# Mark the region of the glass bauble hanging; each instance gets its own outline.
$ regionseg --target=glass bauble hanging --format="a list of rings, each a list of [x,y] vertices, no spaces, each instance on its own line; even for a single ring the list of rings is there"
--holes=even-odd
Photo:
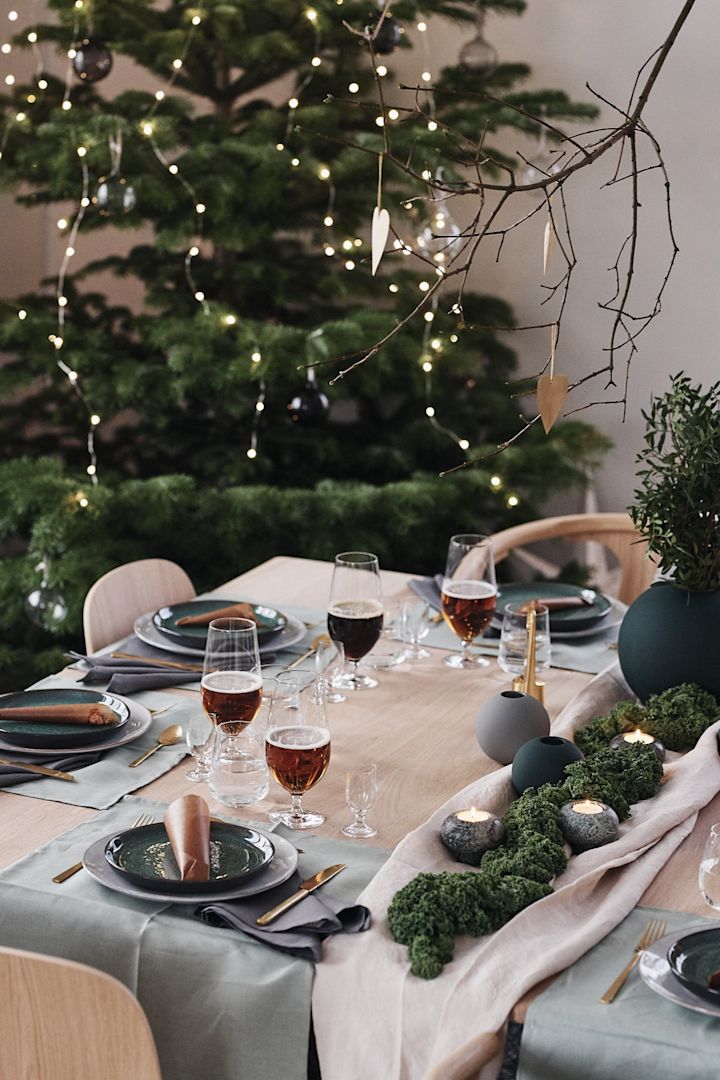
[[[53,633],[60,628],[67,618],[68,610],[66,603],[59,591],[49,586],[49,561],[46,556],[35,568],[41,575],[41,580],[39,586],[27,595],[25,601],[25,609],[28,617],[36,626]]]
[[[99,178],[97,190],[92,200],[100,215],[108,217],[122,215],[132,210],[136,204],[136,195],[133,187],[125,177],[114,174]]]
[[[416,239],[418,253],[430,259],[440,267],[449,262],[458,244],[461,232],[460,228],[451,215],[444,200],[434,200],[430,205],[430,217],[424,228],[417,235]]]
[[[305,384],[293,397],[287,407],[290,418],[293,422],[305,426],[311,426],[323,423],[327,419],[330,407],[329,399],[319,388],[313,368],[308,368]]]
[[[494,47],[484,39],[484,30],[485,12],[480,7],[477,12],[476,23],[476,36],[464,45],[459,54],[459,64],[471,71],[481,79],[488,78],[496,70],[498,63],[498,56]]]
[[[86,38],[75,45],[75,55],[72,62],[74,71],[78,78],[84,82],[95,83],[105,78],[111,71],[113,64],[113,58],[111,52],[102,42],[92,38]]]

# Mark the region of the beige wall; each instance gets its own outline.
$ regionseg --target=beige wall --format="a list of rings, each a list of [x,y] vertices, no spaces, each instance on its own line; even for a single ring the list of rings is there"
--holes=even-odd
[[[672,182],[675,228],[681,251],[660,318],[648,329],[633,367],[628,418],[623,425],[618,407],[597,407],[584,414],[617,443],[597,479],[602,510],[626,506],[633,492],[633,459],[643,434],[639,408],[667,385],[668,375],[682,368],[706,384],[720,376],[717,358],[717,321],[714,309],[720,278],[717,255],[719,203],[715,193],[720,177],[720,128],[716,119],[718,41],[720,37],[720,7],[709,0],[698,0],[653,94],[647,119],[662,143]],[[682,3],[678,0],[531,0],[523,19],[488,17],[486,34],[504,60],[526,60],[535,69],[531,85],[561,87],[578,99],[587,99],[586,80],[611,100],[624,100],[639,66],[661,41]],[[576,183],[570,200],[576,246],[581,257],[557,363],[573,376],[598,368],[608,336],[609,316],[597,309],[597,299],[607,297],[611,286],[607,270],[625,233],[628,213],[627,193],[600,191],[612,168],[609,162],[587,171]],[[62,250],[55,224],[60,207],[29,213],[0,200],[2,248],[0,295],[7,296],[32,288],[42,275],[55,273]],[[489,258],[476,268],[477,287],[507,297],[523,322],[538,322],[542,224],[540,220],[509,243],[499,267]],[[667,238],[662,226],[662,190],[655,179],[643,199],[641,234],[643,245],[638,306],[651,297],[650,281],[667,252]],[[422,52],[400,56],[396,66],[400,78],[411,82],[426,65],[433,71],[454,60],[469,33],[435,20],[424,37],[432,60],[427,64]],[[529,334],[512,336],[526,373],[536,371],[545,358],[546,338]],[[81,245],[83,255],[106,252],[108,243],[127,244],[130,239],[107,232]],[[7,26],[8,0],[0,3],[0,40]],[[0,77],[19,66],[1,56]],[[128,74],[121,65],[113,80]]]

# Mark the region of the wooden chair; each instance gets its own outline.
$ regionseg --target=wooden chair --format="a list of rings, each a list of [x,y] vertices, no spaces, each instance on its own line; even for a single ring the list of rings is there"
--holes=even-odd
[[[92,585],[84,601],[83,620],[86,651],[90,654],[129,634],[137,616],[167,604],[181,603],[193,599],[197,593],[190,579],[180,566],[165,559],[145,559],[121,565],[107,572]]]
[[[0,1015],[1,1076],[28,1080],[162,1080],[156,1049],[147,1019],[135,997],[116,979],[102,972],[78,963],[8,948],[0,948],[0,978],[4,1000]]]
[[[557,538],[573,541],[585,541],[598,542],[614,553],[618,560],[621,574],[617,597],[628,605],[653,582],[656,574],[656,565],[647,551],[647,544],[641,537],[627,513],[596,513],[559,516],[526,523],[506,529],[492,536],[495,561],[499,562],[512,551],[529,544]]]

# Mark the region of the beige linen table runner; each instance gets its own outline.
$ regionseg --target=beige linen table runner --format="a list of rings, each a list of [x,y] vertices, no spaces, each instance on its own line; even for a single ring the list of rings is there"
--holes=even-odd
[[[438,829],[449,812],[472,805],[502,813],[513,797],[509,765],[471,784],[443,805],[430,819],[403,840],[358,900],[372,909],[373,927],[359,938],[337,938],[327,942],[324,962],[316,970],[313,993],[313,1017],[323,1080],[422,1080],[460,1080],[497,1075],[494,1059],[501,1046],[500,1033],[514,1004],[542,979],[566,968],[606,935],[633,909],[654,877],[693,827],[698,812],[720,789],[720,759],[715,739],[720,723],[707,730],[694,749],[666,766],[667,780],[656,797],[634,805],[616,843],[575,856],[549,896],[528,907],[493,935],[478,939],[457,938],[454,959],[436,980],[425,981],[410,974],[406,948],[392,941],[387,928],[386,910],[395,892],[418,873],[463,869],[450,858],[438,839]],[[614,703],[630,696],[616,664],[590,682],[563,711],[553,726],[553,734],[569,737],[594,716],[606,713]],[[473,723],[468,717],[470,753]]]

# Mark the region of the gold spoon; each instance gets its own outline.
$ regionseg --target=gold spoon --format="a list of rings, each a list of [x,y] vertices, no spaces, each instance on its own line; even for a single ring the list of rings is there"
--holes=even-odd
[[[129,767],[133,768],[139,765],[161,747],[173,745],[181,741],[184,737],[182,726],[179,723],[168,727],[161,732],[155,745],[151,747],[139,757],[129,764]]]
[[[304,661],[313,655],[317,650],[320,644],[325,644],[330,642],[330,637],[326,634],[320,634],[313,639],[309,650],[299,657],[284,670],[291,670],[297,667]]]

